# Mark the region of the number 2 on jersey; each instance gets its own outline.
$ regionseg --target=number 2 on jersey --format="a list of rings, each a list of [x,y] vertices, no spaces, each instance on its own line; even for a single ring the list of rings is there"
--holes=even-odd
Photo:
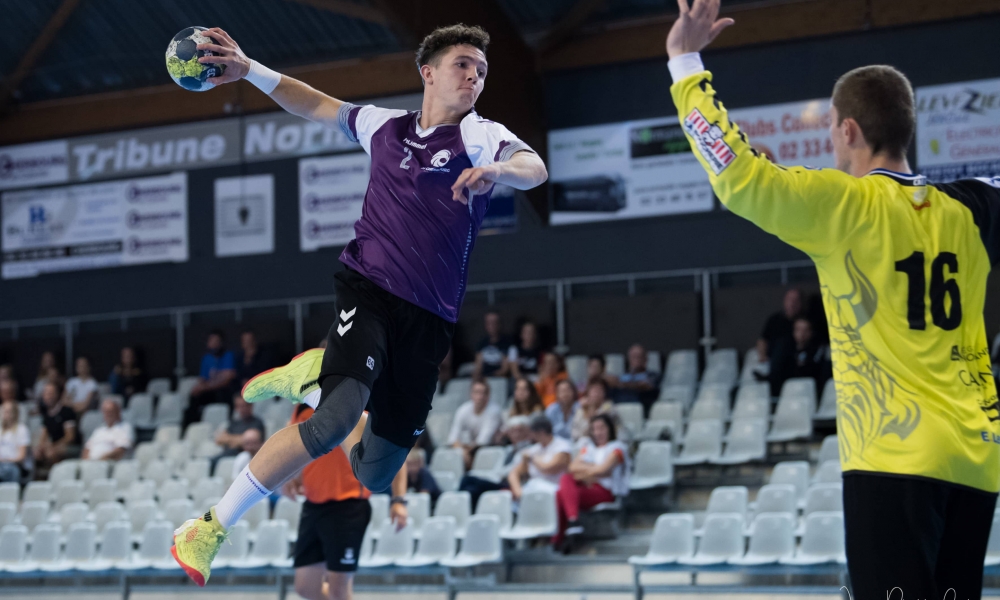
[[[929,292],[933,325],[948,331],[956,329],[962,322],[961,296],[957,279],[945,279],[945,266],[951,274],[958,273],[958,260],[956,254],[949,252],[942,252],[931,263],[931,279]],[[925,301],[926,275],[924,269],[924,252],[915,252],[908,257],[895,263],[896,271],[907,274],[908,283],[907,318],[911,330],[926,330],[926,308]],[[950,298],[951,303],[950,312],[945,311],[945,296]]]

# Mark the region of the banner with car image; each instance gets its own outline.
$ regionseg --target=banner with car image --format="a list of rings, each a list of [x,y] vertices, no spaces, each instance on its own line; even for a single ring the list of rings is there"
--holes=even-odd
[[[2,208],[2,277],[6,279],[30,277],[45,273],[163,262],[184,262],[188,259],[187,174],[181,172],[162,176],[29,190],[5,192],[0,197]]]

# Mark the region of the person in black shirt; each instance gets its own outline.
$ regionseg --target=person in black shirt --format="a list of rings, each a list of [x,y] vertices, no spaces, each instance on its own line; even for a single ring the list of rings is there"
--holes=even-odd
[[[800,290],[793,288],[786,291],[783,302],[783,310],[775,313],[769,317],[757,342],[757,348],[758,360],[763,363],[769,360],[775,347],[781,343],[793,343],[793,323],[803,312],[803,298]]]
[[[435,479],[425,464],[424,452],[419,449],[415,448],[411,450],[406,459],[405,466],[407,473],[407,489],[418,493],[423,492],[430,494],[432,504],[436,504],[438,498],[442,492]]]
[[[224,448],[223,452],[217,457],[236,456],[243,450],[242,437],[243,433],[251,429],[258,429],[263,439],[265,435],[265,425],[262,420],[253,414],[253,406],[245,401],[241,395],[238,393],[233,395],[233,411],[231,420],[216,433],[215,440],[216,444]]]
[[[812,323],[803,316],[794,321],[792,341],[782,340],[775,347],[772,355],[769,379],[773,396],[778,396],[785,381],[792,378],[810,377],[816,381],[817,390],[822,390],[824,384],[832,375],[832,366],[829,347],[820,344],[814,335]]]
[[[542,353],[536,324],[528,320],[522,325],[520,333],[520,343],[509,347],[507,358],[511,370],[511,374],[514,379],[518,379],[528,375],[537,374]]]
[[[500,314],[495,311],[489,311],[484,318],[484,327],[487,334],[477,347],[476,359],[473,379],[479,379],[483,377],[499,377],[508,376],[510,371],[510,364],[507,357],[511,342],[508,338],[501,333]]]
[[[247,330],[242,332],[240,340],[241,349],[235,353],[236,385],[236,391],[240,390],[251,378],[275,366],[266,350],[260,347],[253,331]]]
[[[123,396],[126,402],[132,395],[145,389],[146,383],[146,377],[134,348],[127,346],[120,350],[120,362],[113,369],[109,376],[108,381],[111,386],[112,393]]]
[[[41,400],[43,409],[42,416],[43,427],[40,439],[34,450],[35,466],[40,470],[46,470],[56,463],[66,458],[72,457],[80,451],[77,445],[77,415],[74,410],[62,402],[62,394],[57,383],[48,383],[43,387]]]

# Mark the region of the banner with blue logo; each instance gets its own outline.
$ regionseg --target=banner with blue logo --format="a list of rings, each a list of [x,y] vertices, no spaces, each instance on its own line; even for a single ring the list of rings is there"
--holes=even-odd
[[[979,177],[992,177],[1000,174],[1000,78],[943,85],[920,87],[915,90],[917,105],[916,156],[918,170],[931,181],[942,183],[964,178]]]
[[[188,259],[187,176],[184,172],[161,176],[3,193],[0,199],[2,206],[2,277],[6,279],[30,277],[45,273],[163,262],[184,262]]]

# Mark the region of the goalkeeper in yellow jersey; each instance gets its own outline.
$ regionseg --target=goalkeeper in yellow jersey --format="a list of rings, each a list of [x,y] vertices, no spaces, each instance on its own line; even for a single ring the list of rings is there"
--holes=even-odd
[[[905,156],[915,130],[914,92],[905,76],[889,66],[866,66],[844,74],[833,86],[830,129],[837,169],[782,168],[754,150],[719,101],[698,53],[734,21],[718,18],[719,0],[678,0],[680,15],[666,38],[673,97],[685,132],[718,197],[732,211],[809,255],[817,267],[829,328],[838,401],[837,421],[843,488],[847,562],[855,600],[882,599],[896,587],[908,598],[942,598],[952,588],[956,598],[980,598],[984,558],[1000,481],[1000,407],[991,371],[983,314],[988,272],[1000,259],[1000,178],[929,185],[922,176],[912,174]]]

